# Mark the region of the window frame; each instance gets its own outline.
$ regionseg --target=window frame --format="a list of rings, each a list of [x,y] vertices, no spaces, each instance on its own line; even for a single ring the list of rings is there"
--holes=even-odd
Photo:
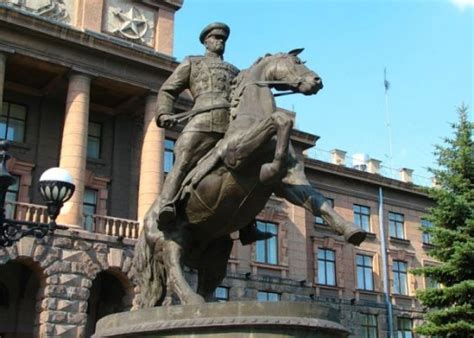
[[[281,300],[281,294],[277,292],[262,290],[258,290],[257,293],[257,301],[262,302],[277,302]],[[274,296],[278,299],[269,299],[270,297],[268,296]],[[260,296],[265,296],[266,299],[261,299]]]
[[[95,121],[89,121],[88,123],[88,127],[87,144],[86,157],[89,159],[101,159],[102,157],[103,135],[103,123]],[[90,141],[92,140],[97,141],[98,145],[98,151],[97,156],[92,156],[90,152],[89,153],[89,149]],[[92,135],[91,132],[91,126],[92,124],[97,125],[99,128],[99,135]]]
[[[402,295],[409,295],[408,284],[408,264],[406,261],[398,260],[394,260],[393,263],[392,267],[393,277],[393,294]],[[404,270],[400,270],[400,264],[403,264],[404,268]],[[403,277],[404,275],[404,280],[400,277]],[[404,289],[403,291],[402,289],[402,285]],[[401,292],[404,291],[406,292]]]
[[[97,213],[98,202],[99,198],[99,190],[93,188],[85,187],[84,191],[83,210],[83,215],[84,219],[83,221],[83,225],[86,230],[93,231],[93,217],[91,217],[91,222],[89,225],[88,222],[89,216],[92,216]],[[87,191],[91,191],[94,192],[95,196],[95,205],[94,203],[90,203],[85,201],[86,193]],[[85,209],[89,206],[93,206],[95,211],[91,214],[86,214]]]
[[[11,101],[4,100],[2,104],[0,114],[0,118],[3,117],[6,119],[5,124],[5,135],[0,135],[0,140],[6,140],[20,143],[24,143],[27,133],[26,129],[27,127],[27,120],[29,109],[27,105]],[[8,138],[8,132],[10,124],[10,120],[19,121],[23,123],[23,134],[21,140],[17,140]],[[20,107],[24,108],[25,112],[25,116],[23,120],[15,117],[11,117],[10,111],[12,105],[20,106]],[[4,108],[5,104],[7,107],[7,111],[5,115],[3,115]]]
[[[317,249],[317,259],[318,267],[316,279],[316,283],[320,285],[332,286],[334,287],[338,285],[337,280],[336,251],[332,249],[322,247]],[[332,264],[333,266],[333,276],[334,284],[328,283],[328,267]],[[327,258],[327,253],[332,251],[333,256],[333,260]],[[324,270],[324,281],[321,281],[321,274]],[[324,252],[324,258],[319,257],[321,252]],[[325,267],[322,270],[321,266]]]
[[[273,237],[264,241],[257,241],[255,244],[255,262],[263,264],[274,265],[278,265],[280,257],[279,252],[279,226],[277,223],[256,219],[256,225],[259,230],[263,232],[269,232],[275,235]],[[264,255],[263,260],[259,258],[259,253],[263,251]],[[269,229],[269,226],[274,226],[274,229]],[[271,250],[275,250],[273,254],[271,254]]]
[[[397,317],[397,337],[400,338],[413,338],[413,321],[411,318],[403,317]],[[408,332],[407,327],[404,327],[407,322],[409,325],[409,330]]]
[[[427,245],[433,245],[432,241],[433,239],[433,238],[432,234],[427,233],[424,229],[430,228],[434,226],[433,223],[425,219],[421,219],[421,225],[423,230],[422,235],[422,244]]]
[[[174,165],[176,157],[175,156],[174,152],[174,148],[176,144],[176,140],[168,137],[163,141],[164,150],[163,161],[163,171],[165,175],[169,173],[172,169]],[[167,155],[172,157],[171,158],[171,164],[168,164],[168,159]],[[172,142],[172,146],[170,147],[168,146],[167,142]],[[169,169],[168,171],[168,167],[169,165]]]
[[[230,300],[229,295],[230,288],[225,286],[218,286],[214,291],[214,297],[217,302],[221,302],[222,303],[227,302]],[[221,297],[218,290],[226,291],[223,293],[225,293],[224,297]]]
[[[357,287],[359,290],[370,291],[374,291],[374,281],[373,258],[375,258],[371,255],[361,254],[356,254],[356,267],[357,283]],[[366,280],[367,275],[367,271],[370,271],[370,288],[367,287],[367,278]],[[363,278],[364,279],[360,280],[359,275],[359,269],[361,269],[362,274]],[[366,265],[366,258],[370,258],[370,265]],[[358,256],[362,258],[362,264],[359,264]]]
[[[361,338],[378,338],[378,316],[375,314],[371,314],[361,313],[361,318],[360,322],[361,328],[361,334],[362,334]],[[374,323],[372,323],[370,319],[374,319]],[[375,332],[375,335],[372,335],[371,332]],[[361,320],[364,319],[365,317],[365,320]]]
[[[21,175],[16,175],[14,174],[12,175],[15,179],[15,183],[9,186],[6,192],[5,197],[5,205],[4,207],[5,217],[12,219],[14,219],[16,215],[16,204],[14,203],[18,202],[19,198],[20,189]],[[7,203],[13,203],[11,209],[9,209],[9,204]],[[13,200],[9,197],[14,196]]]
[[[405,218],[404,214],[400,213],[392,212],[391,211],[388,213],[389,229],[389,236],[392,238],[406,240],[405,223]],[[399,235],[399,230],[401,230],[401,238]]]
[[[354,223],[362,229],[370,233],[372,232],[371,229],[371,211],[370,207],[358,204],[353,204]],[[367,228],[363,227],[363,223],[362,221],[365,217],[367,220]],[[367,213],[363,213],[363,209],[366,209]],[[356,212],[356,207],[360,209]]]

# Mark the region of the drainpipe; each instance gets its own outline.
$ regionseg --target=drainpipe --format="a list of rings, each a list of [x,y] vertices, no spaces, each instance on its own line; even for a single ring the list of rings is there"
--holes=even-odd
[[[384,214],[383,211],[383,191],[382,187],[379,187],[379,222],[380,240],[381,246],[380,246],[382,261],[382,270],[384,293],[387,311],[387,319],[388,333],[388,337],[393,337],[393,315],[392,304],[389,289],[388,263],[387,247],[386,242],[386,238],[384,230],[383,219]]]

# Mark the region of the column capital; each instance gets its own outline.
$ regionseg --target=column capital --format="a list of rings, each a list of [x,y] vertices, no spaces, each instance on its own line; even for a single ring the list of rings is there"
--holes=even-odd
[[[75,76],[82,76],[90,79],[91,80],[99,76],[98,73],[91,70],[88,70],[79,66],[72,66],[69,70],[67,75],[68,77]]]

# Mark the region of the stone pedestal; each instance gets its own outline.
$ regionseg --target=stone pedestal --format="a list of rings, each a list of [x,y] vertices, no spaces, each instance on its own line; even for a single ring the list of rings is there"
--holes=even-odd
[[[339,311],[311,303],[287,302],[265,302],[247,301],[245,302],[211,303],[202,305],[195,305],[159,307],[110,315],[101,319],[97,324],[94,338],[105,337],[191,337],[207,338],[209,337],[238,338],[306,337],[321,338],[347,337],[350,332],[339,323]]]

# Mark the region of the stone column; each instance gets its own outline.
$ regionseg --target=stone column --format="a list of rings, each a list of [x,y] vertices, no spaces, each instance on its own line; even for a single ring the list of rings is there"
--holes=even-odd
[[[145,214],[157,197],[162,185],[164,174],[163,170],[165,130],[157,127],[154,120],[154,116],[156,101],[156,93],[148,95],[146,99],[146,104],[144,118],[144,134],[141,155],[140,177],[138,199],[138,220],[141,220]]]
[[[7,55],[3,53],[0,52],[0,109],[3,109],[3,101],[4,83],[5,77],[6,65]]]
[[[91,76],[80,73],[72,73],[69,78],[69,82],[67,98],[60,159],[60,167],[68,170],[71,175],[76,186],[74,196],[64,206],[58,219],[58,223],[67,225],[71,227],[83,228],[83,205],[86,165],[89,110]]]

